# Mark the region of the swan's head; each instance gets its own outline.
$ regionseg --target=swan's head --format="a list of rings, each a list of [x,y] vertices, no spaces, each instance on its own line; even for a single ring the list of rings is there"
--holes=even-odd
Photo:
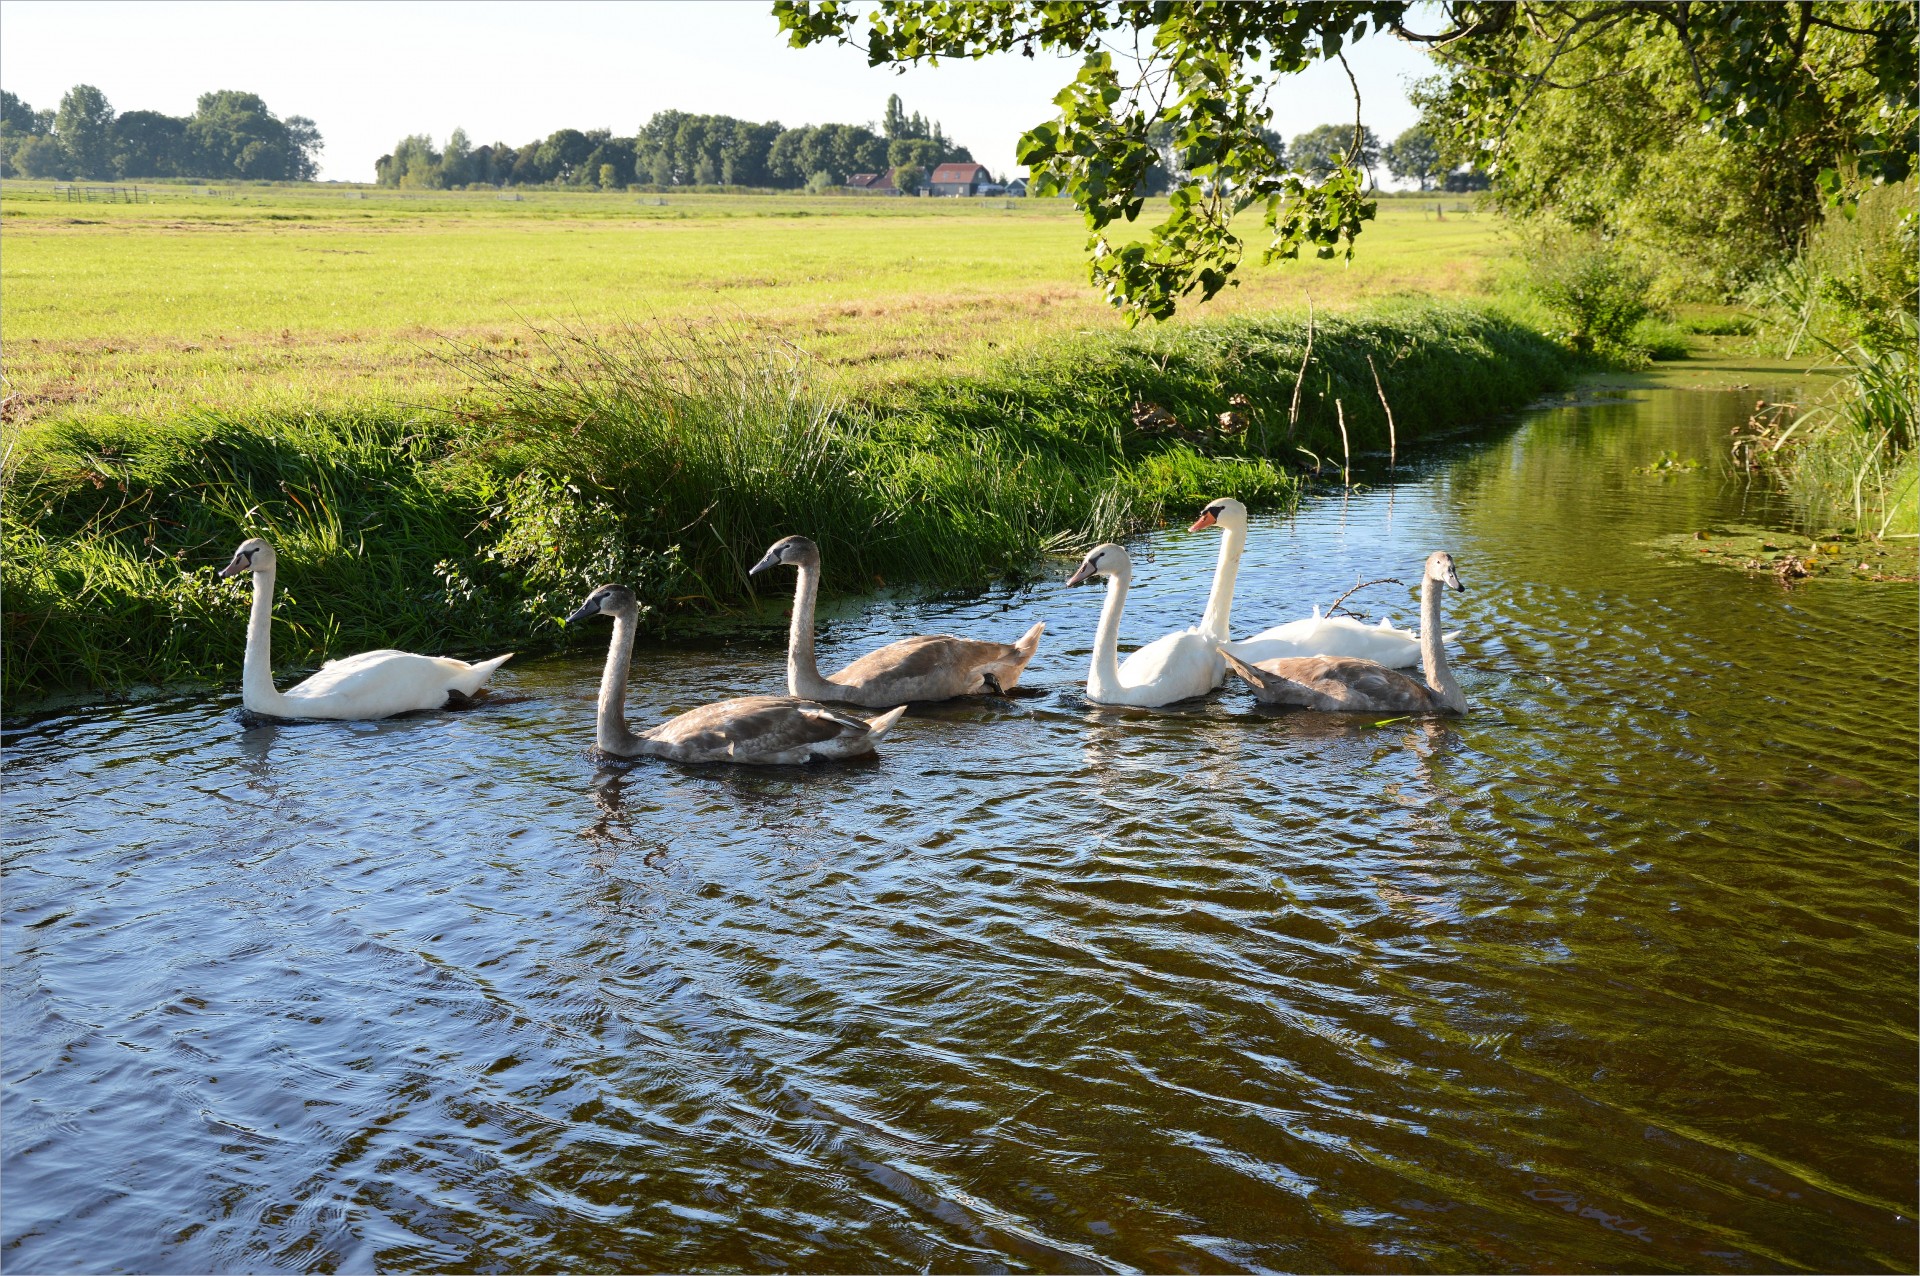
[[[802,566],[817,566],[821,558],[816,544],[807,537],[797,535],[787,537],[771,546],[759,562],[749,569],[750,576],[779,565]]]
[[[1087,554],[1079,566],[1066,582],[1070,586],[1081,584],[1095,575],[1114,576],[1130,576],[1131,567],[1130,556],[1122,546],[1111,542],[1096,547]]]
[[[577,610],[566,618],[565,624],[571,625],[596,615],[621,616],[634,616],[638,614],[638,604],[635,595],[626,587],[615,584],[608,584],[595,589]]]
[[[233,577],[244,572],[273,571],[276,565],[275,552],[269,543],[259,538],[250,538],[240,545],[228,565],[218,573],[221,578]]]
[[[1247,526],[1247,509],[1242,503],[1232,498],[1220,498],[1207,505],[1190,527],[1189,531],[1197,531],[1216,526],[1238,528],[1244,530]]]
[[[1428,557],[1425,571],[1426,577],[1456,591],[1464,592],[1464,587],[1459,578],[1450,554],[1444,551],[1436,551]]]

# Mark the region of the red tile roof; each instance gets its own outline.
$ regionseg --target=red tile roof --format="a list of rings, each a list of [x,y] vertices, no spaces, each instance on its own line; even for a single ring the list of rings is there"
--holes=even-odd
[[[949,184],[960,184],[990,182],[992,178],[984,166],[976,163],[946,163],[936,167],[928,180],[932,183]]]

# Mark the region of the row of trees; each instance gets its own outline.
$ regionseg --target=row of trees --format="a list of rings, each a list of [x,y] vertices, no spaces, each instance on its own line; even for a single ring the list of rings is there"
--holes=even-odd
[[[0,90],[0,176],[104,181],[164,177],[210,179],[309,180],[317,175],[322,138],[313,120],[298,115],[278,119],[257,94],[230,90],[201,94],[191,117],[174,117],[148,110],[116,114],[102,90],[82,83],[67,92],[57,110],[35,110],[13,93]]]
[[[501,142],[474,147],[463,129],[455,129],[441,150],[428,135],[410,135],[376,162],[376,181],[386,186],[444,188],[478,184],[498,186],[554,184],[597,187],[715,185],[785,188],[842,183],[852,174],[931,169],[940,163],[972,160],[969,152],[943,135],[940,124],[906,113],[898,94],[890,97],[879,133],[870,126],[833,124],[787,129],[777,122],[756,123],[727,116],[665,111],[655,114],[633,137],[616,137],[608,130],[565,129],[518,147]]]
[[[1372,129],[1362,126],[1357,152],[1353,124],[1325,124],[1295,136],[1289,144],[1271,129],[1261,129],[1262,142],[1277,164],[1284,165],[1317,183],[1329,179],[1350,156],[1368,171],[1383,163],[1395,177],[1416,182],[1420,190],[1462,191],[1487,189],[1490,178],[1479,170],[1448,163],[1433,129],[1424,122],[1414,125],[1384,147]],[[1147,138],[1158,154],[1157,163],[1148,171],[1145,194],[1158,194],[1191,177],[1170,121],[1162,120],[1148,130]]]

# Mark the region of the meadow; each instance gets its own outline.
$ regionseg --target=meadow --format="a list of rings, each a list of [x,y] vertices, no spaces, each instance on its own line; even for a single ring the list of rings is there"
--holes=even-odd
[[[54,188],[7,185],[1,196],[8,394],[4,480],[4,688],[10,696],[223,678],[237,671],[245,587],[210,576],[245,534],[272,537],[285,567],[275,655],[295,669],[369,645],[448,651],[552,645],[577,597],[607,579],[634,585],[659,629],[689,614],[731,613],[754,597],[742,568],[776,537],[804,528],[827,550],[828,589],[971,588],[1028,577],[1042,556],[1146,527],[1229,490],[1255,506],[1287,508],[1354,458],[1515,409],[1568,377],[1575,361],[1528,317],[1484,295],[1500,237],[1461,206],[1388,201],[1354,265],[1303,261],[1256,273],[1221,303],[1174,323],[1129,333],[1083,284],[1079,218],[1058,201],[939,201],[790,196],[400,193],[325,188],[157,188],[148,202],[75,201]]]
[[[800,344],[835,387],[867,389],[939,371],[987,368],[1005,351],[1065,333],[1116,331],[1119,321],[1086,285],[1081,217],[1064,201],[572,192],[416,192],[322,186],[142,186],[140,203],[74,202],[55,184],[10,182],[1,187],[0,340],[7,354],[8,418],[21,421],[91,409],[162,417],[187,408],[305,410],[442,401],[466,385],[445,357],[451,346],[513,346],[534,326],[729,323]],[[1503,243],[1494,221],[1454,197],[1384,201],[1352,265],[1311,260],[1242,269],[1242,284],[1184,323],[1318,306],[1335,310],[1386,297],[1470,297],[1480,293]]]

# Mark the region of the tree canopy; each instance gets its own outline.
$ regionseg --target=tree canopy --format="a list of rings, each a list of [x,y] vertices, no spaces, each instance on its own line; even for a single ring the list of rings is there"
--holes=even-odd
[[[1832,200],[1910,173],[1913,154],[1913,10],[1911,5],[1665,5],[1641,13],[1610,5],[1542,6],[1537,34],[1500,33],[1489,53],[1437,50],[1440,75],[1415,93],[1449,158],[1485,160],[1493,171],[1495,203],[1510,214],[1557,223],[1616,242],[1656,265],[1667,291],[1725,294],[1798,248]]]
[[[57,112],[37,112],[9,91],[0,102],[0,175],[63,179],[106,180],[170,177],[213,179],[307,180],[317,174],[317,156],[324,143],[315,122],[299,115],[278,119],[257,94],[229,90],[201,95],[192,117],[173,117],[145,110],[117,114],[97,86],[75,85],[64,97]]]
[[[1325,181],[1349,161],[1366,170],[1372,170],[1380,161],[1381,147],[1377,137],[1370,128],[1360,126],[1356,143],[1356,131],[1353,125],[1328,124],[1319,126],[1295,137],[1285,153],[1292,168],[1316,181]]]
[[[1389,171],[1396,177],[1417,182],[1420,191],[1430,190],[1444,177],[1447,171],[1438,141],[1431,127],[1423,123],[1410,127],[1382,149],[1381,155]]]
[[[880,173],[913,167],[929,171],[942,162],[971,160],[970,153],[944,136],[941,125],[907,113],[897,94],[888,100],[881,133],[863,125],[827,124],[786,129],[778,122],[759,123],[722,115],[698,115],[669,110],[656,113],[633,137],[615,137],[608,130],[563,129],[517,148],[504,142],[468,149],[465,132],[456,130],[444,153],[435,151],[426,135],[409,136],[376,162],[376,179],[384,185],[442,187],[466,185],[705,186],[719,185],[795,189],[813,184],[840,185],[854,173]]]
[[[1357,81],[1353,132],[1340,163],[1318,181],[1263,143],[1273,82],[1321,62],[1341,62],[1349,44],[1388,35],[1429,48],[1449,67],[1449,134],[1498,179],[1521,118],[1537,100],[1574,86],[1560,77],[1560,60],[1592,34],[1609,32],[1633,47],[1657,45],[1675,50],[1681,97],[1696,127],[1725,139],[1785,150],[1839,191],[1842,165],[1869,180],[1900,179],[1910,170],[1914,152],[1915,15],[1913,5],[1832,0],[1778,6],[1722,0],[1642,0],[1376,2],[1175,4],[1154,0],[1105,0],[1081,5],[1035,0],[774,0],[773,11],[795,47],[831,41],[865,48],[870,65],[902,65],[1010,51],[1078,56],[1080,71],[1055,99],[1060,112],[1022,136],[1018,157],[1034,170],[1036,192],[1063,190],[1085,213],[1091,278],[1130,319],[1169,316],[1182,296],[1211,297],[1232,281],[1246,248],[1233,229],[1236,215],[1258,208],[1267,233],[1260,259],[1346,253],[1375,210],[1365,179]],[[1163,219],[1142,239],[1120,240],[1113,224],[1138,219],[1153,169],[1166,170],[1149,135],[1167,123],[1183,160]]]

